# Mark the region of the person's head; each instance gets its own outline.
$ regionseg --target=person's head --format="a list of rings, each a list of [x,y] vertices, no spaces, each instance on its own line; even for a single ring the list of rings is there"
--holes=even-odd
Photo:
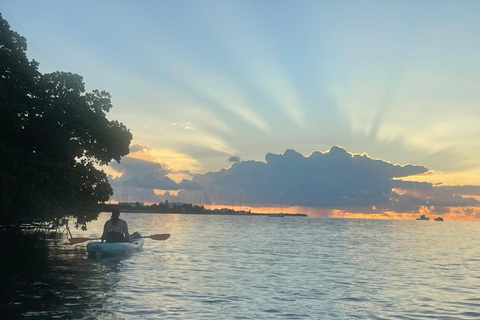
[[[112,210],[112,214],[111,217],[112,223],[116,223],[119,219],[120,213],[120,211],[118,207],[114,207]]]

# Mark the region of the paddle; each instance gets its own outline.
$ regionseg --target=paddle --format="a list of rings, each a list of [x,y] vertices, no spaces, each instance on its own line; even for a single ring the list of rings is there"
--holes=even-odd
[[[143,238],[149,238],[153,240],[159,241],[166,240],[170,237],[170,234],[154,234],[156,235],[144,236],[140,237]],[[81,243],[87,241],[96,240],[100,240],[100,238],[70,238],[69,241],[72,244],[76,244]]]
[[[142,238],[150,238],[150,239],[159,241],[163,240],[167,240],[170,236],[170,234],[155,234],[157,235],[146,236],[142,236]]]
[[[76,244],[91,240],[100,240],[100,238],[70,238],[68,239],[71,244]]]

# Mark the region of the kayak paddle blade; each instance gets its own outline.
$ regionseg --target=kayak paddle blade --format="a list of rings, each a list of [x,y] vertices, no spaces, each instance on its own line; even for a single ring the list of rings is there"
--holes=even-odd
[[[76,244],[91,240],[92,240],[94,239],[86,238],[70,238],[69,241],[72,244]]]
[[[147,237],[147,238],[151,238],[150,239],[159,241],[162,240],[167,240],[170,236],[170,234],[155,234],[157,235],[152,235]]]

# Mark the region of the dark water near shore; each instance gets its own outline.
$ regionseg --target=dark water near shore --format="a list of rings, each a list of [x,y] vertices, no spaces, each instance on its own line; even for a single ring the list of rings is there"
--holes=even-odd
[[[131,232],[138,230],[145,235],[164,233],[173,234],[168,241],[145,240],[144,250],[128,258],[92,260],[86,257],[85,244],[65,245],[66,238],[55,245],[50,239],[43,242],[25,242],[25,250],[8,260],[2,259],[3,269],[0,309],[1,319],[162,319],[480,319],[480,224],[471,222],[396,221],[372,220],[321,219],[295,217],[265,217],[145,214],[124,213],[121,217],[129,222]],[[103,213],[98,221],[90,224],[87,232],[76,232],[77,236],[100,236],[104,221],[110,216]]]

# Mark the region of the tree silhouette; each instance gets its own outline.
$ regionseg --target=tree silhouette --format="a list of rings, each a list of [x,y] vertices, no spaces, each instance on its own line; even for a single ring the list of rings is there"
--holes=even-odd
[[[82,76],[66,72],[56,72],[43,74],[38,71],[38,64],[35,60],[29,61],[26,55],[27,45],[26,39],[11,29],[8,23],[0,13],[0,114],[1,118],[0,133],[0,225],[9,226],[35,222],[48,222],[68,216],[75,216],[77,225],[85,226],[86,222],[96,218],[99,212],[98,202],[106,202],[113,193],[106,175],[99,167],[108,164],[113,160],[120,161],[121,157],[129,153],[129,146],[132,136],[128,129],[120,122],[107,120],[106,114],[112,107],[108,92],[95,90],[86,94]]]

